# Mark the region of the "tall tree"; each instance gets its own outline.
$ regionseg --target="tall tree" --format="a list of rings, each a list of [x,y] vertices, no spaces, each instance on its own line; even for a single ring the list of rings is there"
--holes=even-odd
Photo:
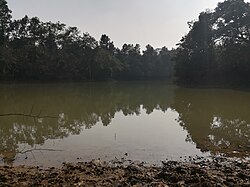
[[[3,45],[6,39],[7,39],[8,31],[11,20],[11,11],[8,7],[7,2],[4,0],[0,0],[0,45]]]
[[[195,82],[204,81],[204,79],[207,75],[207,70],[208,72],[210,64],[213,61],[212,56],[212,52],[213,44],[212,40],[210,19],[212,14],[208,12],[202,12],[199,17],[198,21],[189,23],[190,31],[186,36],[182,38],[181,42],[177,50],[177,54],[175,59],[176,61],[176,75],[186,81],[191,82],[189,81]]]
[[[250,47],[250,4],[246,3],[242,0],[227,0],[218,4],[214,11],[210,12],[200,13],[199,20],[190,24],[190,31],[181,41],[177,50],[176,57],[176,75],[181,82],[197,83],[222,82],[250,82],[250,57],[249,53]]]
[[[9,34],[11,19],[11,11],[8,7],[7,2],[4,0],[0,0],[0,77],[4,76],[8,76],[8,70],[12,68],[11,67],[10,60],[12,56],[11,54],[11,50],[8,49],[7,45]]]

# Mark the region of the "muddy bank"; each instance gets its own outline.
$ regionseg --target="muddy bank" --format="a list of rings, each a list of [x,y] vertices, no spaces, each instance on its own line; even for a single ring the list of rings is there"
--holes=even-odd
[[[28,167],[22,166],[14,167],[4,166],[0,167],[0,186],[205,186],[250,186],[250,161],[235,160],[219,157],[206,159],[192,158],[185,162],[169,161],[164,161],[161,166],[149,166],[143,163],[124,160],[114,160],[110,162],[103,162],[99,160],[94,160],[90,162],[81,162],[74,164],[64,163],[61,168],[50,168]]]

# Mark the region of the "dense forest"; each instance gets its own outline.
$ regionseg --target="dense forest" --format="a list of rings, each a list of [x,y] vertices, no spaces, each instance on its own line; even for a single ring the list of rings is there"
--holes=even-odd
[[[121,49],[117,48],[106,34],[102,35],[99,41],[98,41],[87,33],[81,33],[77,27],[68,27],[62,23],[42,22],[36,17],[29,18],[27,15],[21,19],[17,20],[12,19],[11,13],[5,0],[0,0],[0,79],[5,80],[78,80],[82,81],[103,80],[130,80],[153,79],[165,79],[173,76],[173,64],[171,56],[172,52],[165,47],[158,49],[154,49],[151,45],[147,45],[145,50],[141,51],[139,44],[124,44]]]
[[[176,49],[169,50],[165,47],[156,49],[149,45],[142,51],[139,44],[124,44],[121,49],[115,47],[113,41],[104,33],[98,41],[88,33],[81,33],[77,27],[68,27],[62,23],[43,22],[36,17],[29,18],[27,15],[21,19],[16,20],[12,19],[11,13],[5,0],[0,0],[0,80],[42,80],[46,81],[55,80],[76,80],[85,81],[108,80],[134,80],[157,79],[172,79],[174,76],[178,83],[191,84],[229,84],[234,83],[239,84],[250,84],[250,4],[240,0],[227,0],[218,4],[214,10],[210,10],[200,13],[198,20],[195,20],[188,23],[190,29],[189,33],[182,38]]]
[[[178,46],[175,58],[176,63],[175,70],[179,82],[186,84],[216,84],[220,83],[235,84],[250,84],[250,4],[243,1],[245,0],[227,0],[218,4],[215,10],[208,10],[200,14],[198,20],[196,21],[189,22],[190,31],[187,35],[183,37]]]

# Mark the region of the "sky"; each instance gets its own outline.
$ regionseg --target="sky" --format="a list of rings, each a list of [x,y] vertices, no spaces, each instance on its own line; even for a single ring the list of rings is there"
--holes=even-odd
[[[176,47],[176,45],[184,35],[188,33],[188,27],[187,22],[198,18],[199,13],[207,9],[214,9],[219,1],[220,0],[7,0],[9,7],[12,11],[13,18],[18,19],[27,15],[30,17],[37,16],[43,21],[61,22],[67,24],[67,26],[76,26],[83,32],[87,32],[98,40],[102,34],[107,34],[117,47],[121,48],[124,43],[139,44],[144,48],[148,44],[149,44],[156,48],[165,46],[171,49]]]

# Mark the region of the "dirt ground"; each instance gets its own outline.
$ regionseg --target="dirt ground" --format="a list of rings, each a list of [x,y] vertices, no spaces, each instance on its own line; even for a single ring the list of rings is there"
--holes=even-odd
[[[0,187],[11,186],[16,186],[20,187],[25,186],[161,186],[181,186],[205,186],[203,187],[216,186],[218,187],[223,186],[250,186],[250,162],[245,160],[238,160],[219,157],[215,157],[213,158],[192,158],[185,162],[169,161],[164,161],[161,166],[147,165],[143,163],[130,161],[124,159],[107,162],[96,160],[89,162],[69,163],[65,163],[59,168],[45,168],[21,166],[12,167],[8,166],[0,166]]]

